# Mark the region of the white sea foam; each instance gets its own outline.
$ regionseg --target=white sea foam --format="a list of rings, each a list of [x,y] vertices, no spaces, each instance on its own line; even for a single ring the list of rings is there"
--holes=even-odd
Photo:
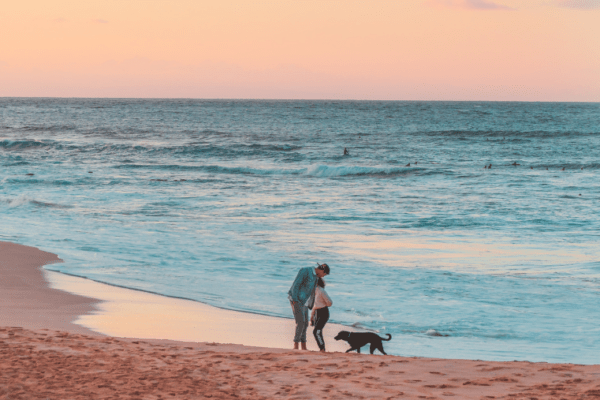
[[[376,167],[354,166],[338,166],[318,165],[314,165],[307,168],[305,174],[318,177],[328,177],[347,176],[354,175],[358,176],[365,175],[393,175],[411,172],[407,167],[403,168],[390,168]]]
[[[11,208],[19,207],[27,204],[33,200],[28,196],[26,195],[20,195],[14,198],[7,198],[5,199],[5,203]]]

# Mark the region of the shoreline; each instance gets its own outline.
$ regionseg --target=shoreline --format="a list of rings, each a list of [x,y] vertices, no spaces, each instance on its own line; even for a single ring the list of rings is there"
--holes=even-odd
[[[114,337],[150,340],[166,340],[184,342],[211,342],[270,348],[291,349],[295,322],[291,319],[230,310],[216,307],[193,300],[164,296],[140,290],[131,289],[48,270],[44,270],[44,275],[51,288],[78,295],[87,295],[98,300],[94,311],[79,316],[74,323],[101,334]],[[328,351],[344,351],[348,348],[344,342],[337,342],[333,338],[339,330],[356,330],[350,327],[329,323],[324,331]],[[309,350],[318,350],[310,328],[307,334]]]
[[[8,372],[0,375],[0,398],[96,398],[153,399],[172,398],[193,399],[201,397],[226,399],[257,398],[337,399],[351,397],[366,399],[455,397],[461,399],[504,398],[573,399],[600,397],[600,365],[553,364],[518,361],[507,362],[406,357],[334,352],[336,343],[344,351],[348,345],[326,339],[329,353],[290,350],[294,320],[220,309],[194,301],[172,298],[100,283],[87,279],[42,269],[43,265],[62,261],[56,255],[31,247],[0,241],[0,370]],[[178,334],[192,331],[201,336],[164,337],[169,329]],[[281,347],[264,347],[265,339]],[[309,338],[309,349],[315,350],[316,344]],[[140,338],[150,330],[152,338]]]
[[[8,304],[0,309],[0,321],[6,320],[15,321],[20,327],[33,329],[47,328],[77,333],[146,340],[165,340],[186,343],[215,342],[267,348],[292,349],[295,323],[293,318],[267,316],[262,314],[224,309],[193,300],[161,295],[147,291],[122,287],[43,268],[43,266],[62,261],[57,255],[31,247],[0,241],[0,274],[4,276],[15,276],[13,280],[7,279],[3,280],[8,291],[3,290],[1,304]],[[328,351],[344,352],[348,347],[345,342],[338,342],[333,339],[339,330],[357,331],[352,327],[331,323],[323,331]],[[27,292],[10,294],[8,287],[15,279],[29,283]],[[318,350],[310,326],[307,335],[308,350]],[[50,322],[41,313],[49,313]],[[7,269],[12,262],[16,268]],[[30,260],[26,265],[21,260]],[[30,305],[26,298],[35,303]],[[48,303],[47,299],[57,299]],[[27,321],[22,320],[27,315]]]
[[[190,298],[168,295],[142,289],[129,287],[111,283],[95,280],[87,277],[75,275],[70,273],[46,268],[43,265],[42,270],[44,273],[49,272],[58,274],[77,279],[81,279],[103,285],[111,286],[111,287],[153,295],[178,300],[191,301],[226,311],[237,312],[247,314],[252,314],[269,317],[288,319],[284,317],[264,314],[257,312],[237,310],[213,305],[197,300]],[[53,264],[45,264],[49,266]],[[289,319],[293,319],[291,316]]]

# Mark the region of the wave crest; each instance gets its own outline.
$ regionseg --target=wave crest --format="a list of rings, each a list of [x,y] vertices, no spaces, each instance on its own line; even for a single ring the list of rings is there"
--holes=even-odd
[[[422,170],[421,168],[407,167],[375,167],[353,166],[337,166],[315,165],[306,169],[305,174],[318,177],[331,177],[354,176],[368,176],[372,177],[379,176],[383,177],[406,176]]]
[[[58,208],[62,209],[71,207],[67,206],[54,203],[37,200],[25,195],[21,195],[14,198],[6,198],[2,201],[7,204],[9,208],[14,208],[30,204],[39,207]]]
[[[0,140],[0,148],[8,150],[25,150],[39,148],[45,148],[54,147],[56,146],[52,143],[44,141],[32,140]]]

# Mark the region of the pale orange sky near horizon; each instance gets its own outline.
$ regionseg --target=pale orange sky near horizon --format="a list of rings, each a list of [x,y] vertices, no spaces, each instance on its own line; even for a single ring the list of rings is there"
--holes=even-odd
[[[3,5],[0,17],[0,97],[108,97],[326,99],[547,101],[600,101],[600,0],[253,0],[210,1],[188,0],[23,0]]]

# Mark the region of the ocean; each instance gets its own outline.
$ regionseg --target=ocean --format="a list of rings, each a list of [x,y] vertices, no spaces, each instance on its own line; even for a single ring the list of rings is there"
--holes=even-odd
[[[46,268],[115,285],[198,301],[226,309],[292,318],[287,292],[299,268],[326,262],[332,267],[326,288],[333,301],[331,321],[394,335],[385,350],[395,355],[490,360],[519,360],[597,364],[600,360],[600,103],[305,101],[59,99],[0,98],[0,239],[37,247],[57,254],[66,261]]]

